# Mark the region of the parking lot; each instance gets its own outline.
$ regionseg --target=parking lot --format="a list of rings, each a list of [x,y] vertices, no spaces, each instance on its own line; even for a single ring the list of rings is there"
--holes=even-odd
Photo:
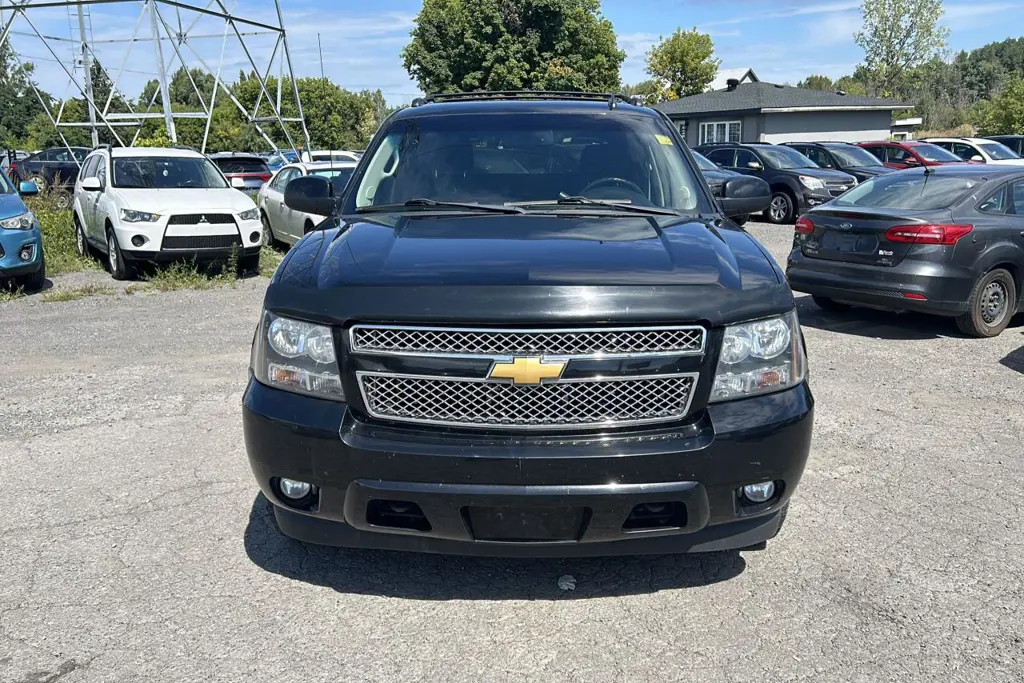
[[[0,515],[0,681],[15,683],[103,681],[638,681],[1021,681],[1024,670],[1024,316],[994,340],[966,339],[951,321],[862,310],[828,315],[803,296],[798,304],[811,362],[811,382],[818,404],[813,452],[782,534],[763,551],[687,556],[562,560],[499,560],[356,551],[304,546],[281,537],[248,469],[239,412],[252,336],[267,279],[253,278],[222,288],[93,297],[62,303],[44,303],[38,295],[0,304],[0,344],[6,361],[1,375],[0,472],[5,499]],[[751,223],[749,228],[783,263],[793,229]],[[70,275],[68,281],[110,283],[105,272]],[[574,577],[575,591],[558,587],[563,576]]]

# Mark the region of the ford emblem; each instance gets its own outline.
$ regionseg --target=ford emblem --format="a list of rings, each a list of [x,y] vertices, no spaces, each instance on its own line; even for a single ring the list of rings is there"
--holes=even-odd
[[[851,223],[841,223],[839,227],[842,229],[847,230],[852,228],[853,227]]]

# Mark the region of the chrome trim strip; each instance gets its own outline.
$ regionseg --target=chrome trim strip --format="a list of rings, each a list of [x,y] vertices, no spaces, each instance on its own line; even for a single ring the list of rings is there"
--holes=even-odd
[[[681,421],[688,416],[698,387],[699,372],[649,375],[619,376],[595,376],[583,378],[563,379],[550,384],[597,382],[610,382],[638,380],[673,379],[688,378],[692,380],[686,404],[680,414],[668,417],[646,418],[638,420],[608,421],[593,423],[514,425],[495,423],[468,423],[412,418],[406,418],[377,413],[370,408],[363,379],[368,376],[389,378],[494,384],[507,384],[484,378],[473,378],[366,371],[356,371],[356,375],[364,410],[372,417],[385,421],[411,423],[445,427],[459,427],[516,431],[556,430],[565,431],[606,427],[613,428]]]
[[[348,329],[349,349],[351,353],[362,355],[395,356],[431,358],[491,359],[498,361],[505,361],[524,356],[540,356],[547,360],[591,360],[645,358],[683,356],[703,356],[706,350],[708,331],[701,325],[665,326],[561,328],[479,328],[357,324]],[[574,354],[561,355],[520,353],[511,355],[400,351],[388,351],[357,348],[354,333],[360,329],[375,329],[441,333],[445,332],[499,334],[585,334],[589,333],[698,331],[702,334],[700,348],[695,350],[681,350],[603,354]]]

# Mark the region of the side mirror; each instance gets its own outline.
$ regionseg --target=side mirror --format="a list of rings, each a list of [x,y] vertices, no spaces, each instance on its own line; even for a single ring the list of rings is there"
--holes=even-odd
[[[23,181],[19,183],[19,194],[23,196],[34,196],[39,194],[38,186],[33,182]]]
[[[328,179],[317,176],[305,176],[294,179],[286,185],[284,200],[287,207],[293,210],[305,213],[322,216],[330,216],[334,210],[335,198],[333,186]]]
[[[98,177],[90,177],[82,180],[81,185],[81,189],[84,191],[94,192],[102,190],[102,185]]]
[[[747,166],[751,169],[756,170],[760,170],[763,168],[762,164],[756,161],[751,161],[753,162],[748,162]]]
[[[761,179],[748,176],[740,176],[727,179],[723,184],[721,196],[718,200],[724,214],[728,217],[734,217],[763,212],[769,208],[771,201],[771,189],[767,182]]]
[[[916,158],[912,157],[908,157],[903,160],[904,164],[908,166],[917,166],[921,164]]]
[[[231,178],[231,187],[237,189],[245,189],[246,185],[244,179],[236,176]]]
[[[983,157],[981,155],[975,154],[970,159],[970,161],[975,162],[980,162],[984,163],[985,161]]]

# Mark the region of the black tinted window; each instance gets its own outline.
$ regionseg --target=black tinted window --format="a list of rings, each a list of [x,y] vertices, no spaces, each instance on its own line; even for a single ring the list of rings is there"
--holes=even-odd
[[[269,167],[265,161],[255,158],[250,159],[248,158],[237,159],[231,158],[219,158],[213,160],[224,174],[230,174],[248,173],[263,174],[270,174]]]
[[[941,175],[907,171],[873,178],[833,200],[833,205],[844,206],[922,210],[928,210],[949,208],[962,197],[983,182],[983,177],[960,177],[952,175]]]
[[[706,155],[708,159],[719,166],[732,167],[734,166],[734,149],[717,149],[709,152]]]
[[[207,189],[228,187],[223,178],[207,158],[179,157],[128,157],[113,159],[113,185],[122,188],[151,188],[170,189],[203,188]]]

